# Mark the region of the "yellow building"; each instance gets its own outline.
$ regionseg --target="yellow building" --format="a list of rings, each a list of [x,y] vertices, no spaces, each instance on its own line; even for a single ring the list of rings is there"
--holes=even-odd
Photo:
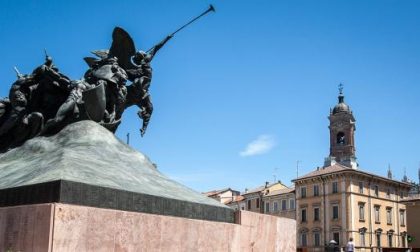
[[[244,201],[246,204],[245,210],[262,213],[264,213],[264,211],[263,196],[273,191],[283,189],[287,189],[288,187],[283,184],[279,181],[271,184],[267,181],[264,186],[261,186],[254,189],[248,190],[246,189],[244,193],[241,195],[244,197]]]
[[[344,103],[344,96],[340,88],[339,102],[330,113],[330,155],[326,160],[324,166],[294,180],[296,191],[296,200],[298,247],[310,251],[323,251],[324,247],[333,239],[341,247],[345,246],[351,236],[354,240],[356,247],[365,248],[398,247],[407,247],[407,241],[406,237],[407,231],[406,208],[401,202],[408,193],[410,187],[409,183],[400,182],[387,177],[383,177],[361,170],[356,162],[354,134],[355,130],[355,120],[353,114],[348,105]]]
[[[295,188],[283,188],[285,189],[273,190],[268,192],[263,196],[264,208],[264,213],[277,216],[284,217],[292,219],[296,219],[295,202]]]

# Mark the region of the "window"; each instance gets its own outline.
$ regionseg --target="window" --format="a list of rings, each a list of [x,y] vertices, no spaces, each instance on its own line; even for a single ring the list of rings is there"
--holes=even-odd
[[[387,224],[392,224],[392,208],[387,208],[386,210]]]
[[[315,207],[317,208],[314,208],[314,221],[319,221],[320,219],[320,213],[319,209],[320,211],[319,207]]]
[[[306,247],[307,245],[307,235],[304,231],[304,233],[301,233],[301,245],[302,247]]]
[[[406,235],[402,234],[404,235],[401,235],[401,240],[402,242],[401,241],[402,247],[404,247],[405,249],[406,245]]]
[[[307,210],[306,209],[302,209],[301,212],[301,221],[303,222],[307,222],[307,211],[306,213]]]
[[[381,247],[381,234],[380,233],[376,233],[376,237],[377,245],[378,248]]]
[[[332,185],[332,193],[338,193],[338,182],[333,182]]]
[[[267,213],[271,212],[269,211],[270,207],[270,203],[268,202],[266,202],[265,205],[265,209],[266,213]]]
[[[320,246],[320,234],[319,232],[315,232],[314,235],[314,246]]]
[[[285,211],[287,208],[287,200],[284,199],[283,201],[282,199],[281,206],[282,211]]]
[[[314,185],[313,190],[314,197],[315,196],[319,196],[319,185]]]
[[[379,197],[379,188],[376,184],[374,187],[374,193],[376,197]]]
[[[277,212],[278,210],[278,202],[275,201],[273,204],[273,212]]]
[[[256,208],[257,208],[261,207],[259,206],[260,204],[260,200],[258,197],[256,200]]]
[[[404,210],[400,210],[400,224],[401,226],[405,226],[405,211]]]
[[[334,232],[333,235],[333,240],[337,242],[338,245],[340,242],[340,236],[339,232]]]
[[[360,181],[359,184],[359,193],[363,194],[364,192],[364,186],[362,181]]]
[[[387,191],[386,196],[389,200],[390,199],[391,193],[391,192],[390,188],[387,188]]]
[[[289,201],[289,205],[291,210],[295,209],[295,200],[294,199],[290,199]]]
[[[359,233],[360,235],[360,246],[363,247],[365,246],[366,242],[365,236],[365,232],[361,232]]]
[[[306,187],[301,187],[301,198],[306,198]]]
[[[388,233],[387,235],[388,239],[388,247],[393,247],[393,234],[392,233]]]
[[[359,219],[360,221],[364,221],[365,219],[365,203],[359,203]]]
[[[339,206],[337,205],[333,205],[333,220],[337,220],[339,217]]]
[[[248,206],[247,207],[248,210],[252,209],[251,208],[251,200],[248,200],[247,203]]]
[[[404,194],[402,190],[400,193],[400,198],[403,199],[404,198]]]
[[[380,223],[380,206],[375,205],[374,208],[375,219],[375,223]]]

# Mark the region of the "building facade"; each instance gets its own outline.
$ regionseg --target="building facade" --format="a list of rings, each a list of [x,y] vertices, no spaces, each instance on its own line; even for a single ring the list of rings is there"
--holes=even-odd
[[[407,216],[407,223],[409,223],[407,231],[408,236],[410,236],[412,241],[408,243],[409,246],[415,248],[420,248],[420,194],[413,194],[403,201],[403,202],[406,206]]]
[[[230,188],[224,188],[226,189],[216,190],[213,191],[202,193],[208,197],[212,198],[222,203],[223,204],[227,204],[225,203],[230,202],[235,199],[235,197],[239,196],[240,194],[240,192],[235,190],[233,190]]]
[[[230,207],[236,211],[240,210],[244,210],[246,209],[246,205],[245,198],[241,195],[237,195],[239,196],[234,197],[234,199],[225,203],[226,205]]]
[[[245,210],[251,211],[253,212],[264,213],[264,204],[263,197],[269,193],[273,191],[283,189],[287,189],[288,187],[283,184],[279,181],[271,184],[267,181],[264,186],[261,186],[251,190],[245,190],[245,191],[242,195],[246,204],[246,206]]]
[[[401,202],[408,194],[410,188],[409,184],[363,171],[359,169],[356,160],[354,135],[356,128],[354,116],[348,105],[344,103],[344,96],[340,87],[340,93],[338,97],[338,104],[331,110],[329,118],[330,142],[330,155],[326,159],[323,167],[294,180],[296,191],[296,207],[297,217],[298,247],[307,249],[311,251],[323,251],[324,247],[333,240],[342,248],[350,238],[354,238],[355,246],[368,251],[372,248],[393,247],[407,247],[407,231],[406,208]]]
[[[263,196],[264,208],[264,213],[267,214],[294,219],[296,219],[295,188],[286,188],[285,189],[275,190],[269,192]]]

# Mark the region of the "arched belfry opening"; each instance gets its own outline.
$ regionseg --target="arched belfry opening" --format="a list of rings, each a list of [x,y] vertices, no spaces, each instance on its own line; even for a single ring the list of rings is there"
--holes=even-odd
[[[345,134],[343,132],[339,132],[337,135],[337,140],[336,138],[337,144],[342,145],[346,144],[345,143]]]

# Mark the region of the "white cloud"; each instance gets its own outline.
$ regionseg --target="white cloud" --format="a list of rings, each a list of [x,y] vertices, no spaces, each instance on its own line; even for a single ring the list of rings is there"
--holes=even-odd
[[[260,135],[258,138],[251,142],[246,146],[245,150],[239,153],[241,157],[242,156],[244,157],[247,156],[251,156],[263,154],[269,152],[276,144],[274,137],[270,135]]]

